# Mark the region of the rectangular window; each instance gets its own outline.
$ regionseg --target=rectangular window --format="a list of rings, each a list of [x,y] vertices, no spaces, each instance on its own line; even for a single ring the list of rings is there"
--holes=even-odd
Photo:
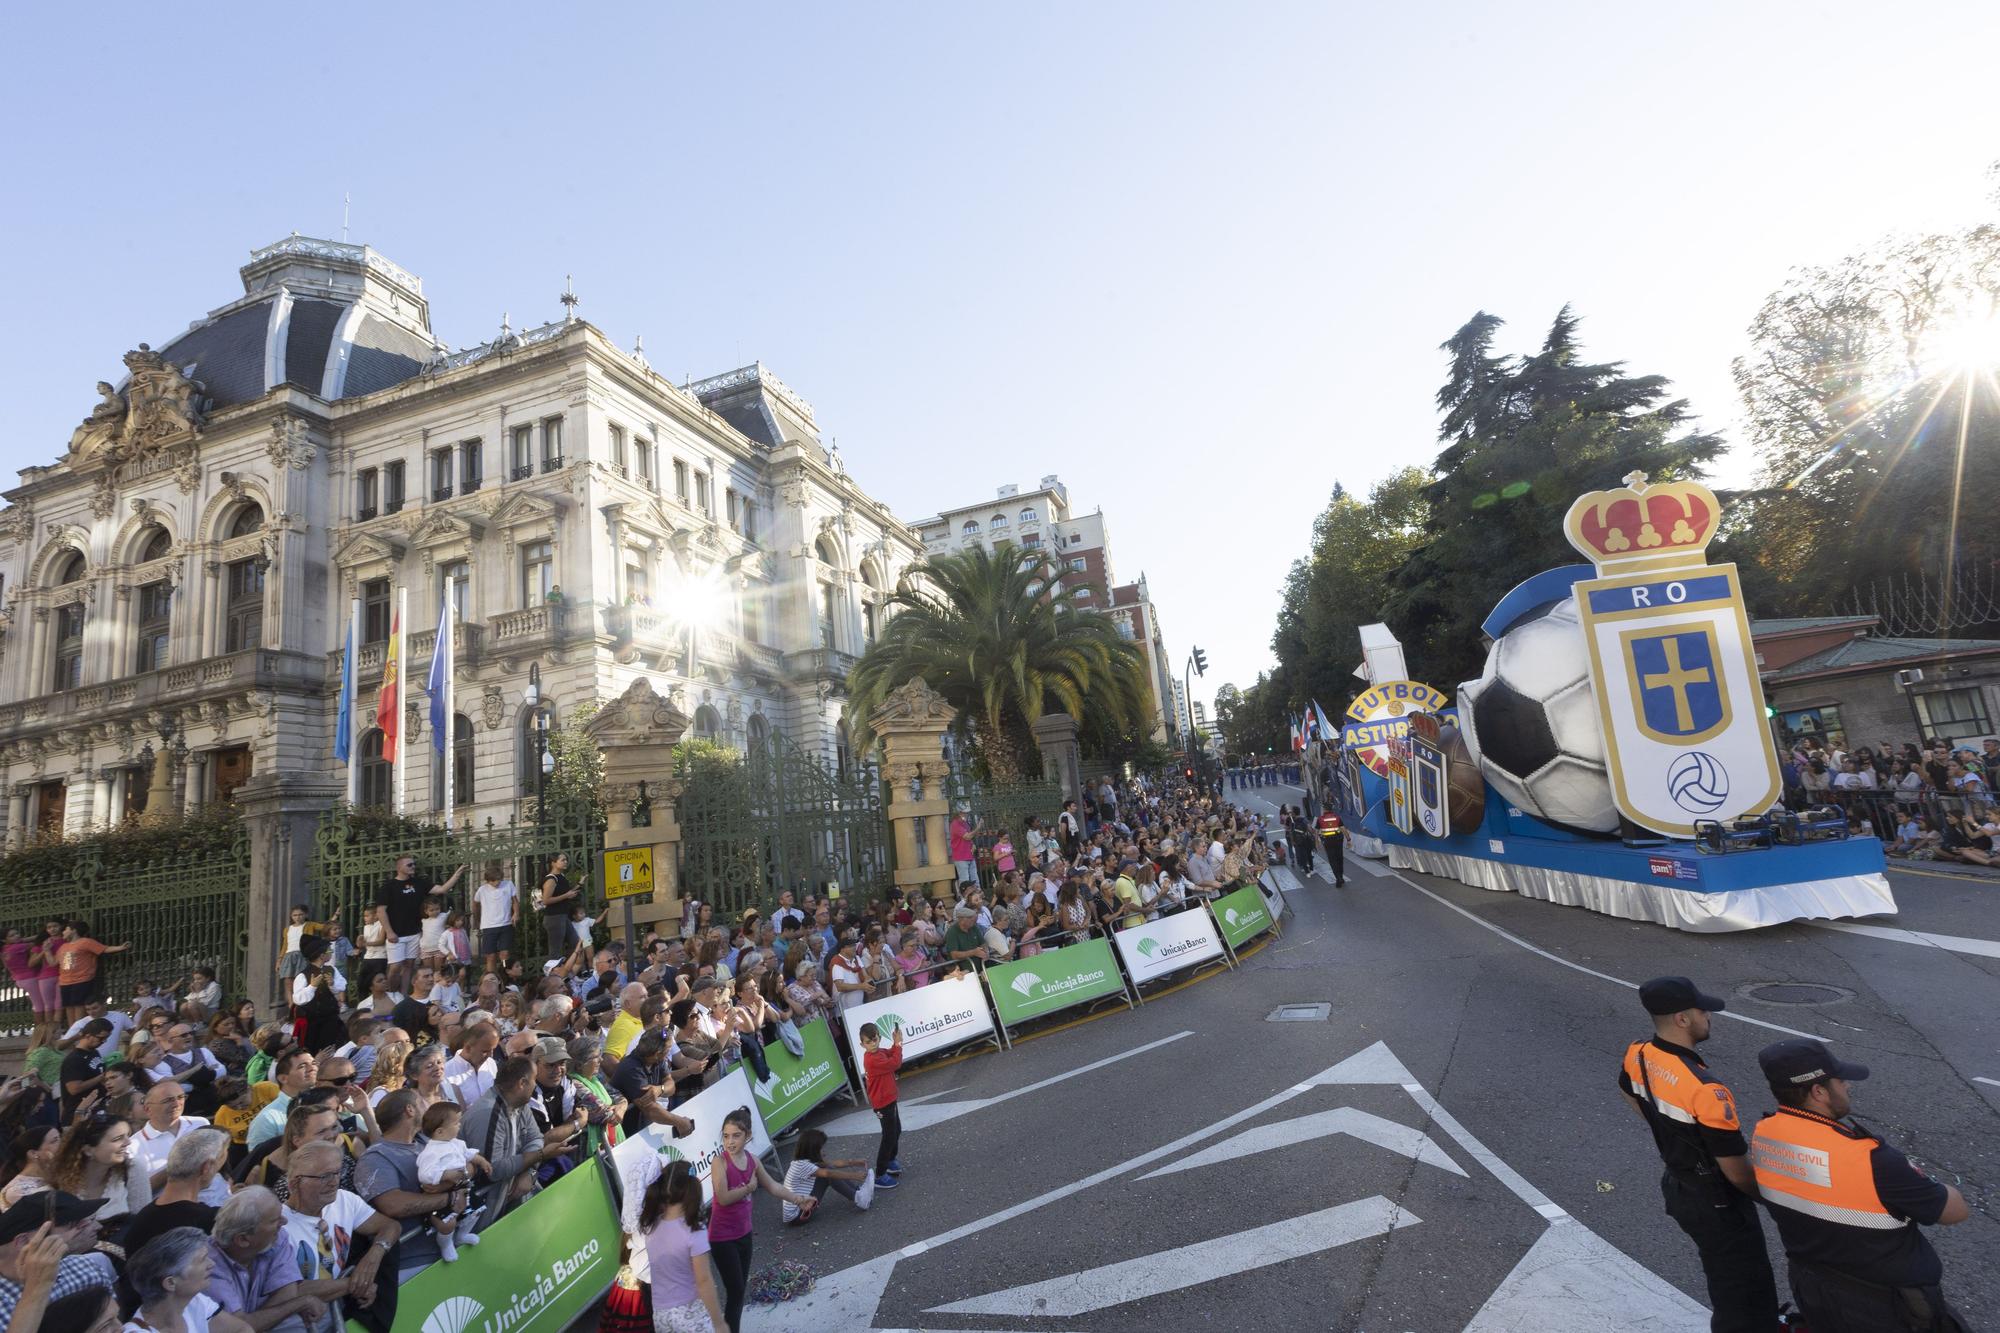
[[[645,438],[635,438],[635,445],[638,479],[650,489],[656,489],[654,461],[654,444]]]
[[[822,647],[831,650],[835,645],[835,626],[834,622],[835,592],[833,584],[823,582],[820,586],[821,601],[820,612]]]
[[[387,642],[391,627],[391,581],[386,578],[368,580],[361,585],[362,617],[362,642],[371,644]]]
[[[430,452],[430,495],[433,502],[449,499],[452,495],[452,448],[447,447]]]
[[[455,619],[462,624],[467,620],[470,582],[470,564],[462,560],[449,563],[441,570],[440,598],[449,597],[452,603]]]
[[[461,442],[459,449],[460,494],[470,494],[478,491],[483,483],[483,441],[475,438]]]
[[[138,650],[135,671],[145,673],[160,670],[169,664],[168,651],[171,617],[172,587],[163,580],[141,586],[139,593]]]
[[[1072,557],[1069,562],[1069,567],[1071,571],[1081,573],[1086,571],[1086,560],[1082,557]]]
[[[552,544],[544,541],[529,543],[521,548],[522,570],[522,601],[525,609],[546,603],[554,585]]]
[[[705,473],[697,473],[694,478],[695,484],[695,509],[704,514],[711,514],[709,475]]]
[[[737,494],[733,488],[725,488],[725,507],[728,526],[733,530],[740,531],[739,522],[739,502]]]
[[[684,461],[676,459],[673,465],[676,498],[683,504],[687,504],[689,499],[688,468]]]
[[[629,475],[626,434],[621,427],[613,425],[609,427],[611,445],[612,463],[619,475],[624,476]]]
[[[643,563],[636,563],[625,566],[627,604],[652,606],[650,577]]]
[[[541,421],[541,451],[542,472],[547,473],[558,470],[563,464],[562,417],[551,417]]]
[[[395,514],[404,507],[406,500],[405,473],[405,462],[398,460],[387,463],[383,470],[383,514]]]
[[[261,558],[234,561],[227,566],[226,614],[224,652],[237,652],[261,646],[265,572]]]
[[[1976,687],[1925,692],[1914,695],[1924,719],[1926,738],[1933,736],[1950,741],[1971,740],[1993,734],[1983,693]]]
[[[743,597],[740,610],[743,637],[750,642],[763,643],[762,628],[756,595],[754,590]]]
[[[872,645],[876,640],[877,630],[878,608],[873,602],[864,604],[863,610],[864,626],[864,631],[866,642]]]
[[[379,490],[378,486],[379,472],[377,468],[368,468],[357,472],[356,513],[357,522],[374,518],[379,511],[378,504]]]
[[[511,432],[511,462],[510,479],[518,481],[531,476],[534,470],[534,425],[515,426]]]
[[[80,603],[72,603],[57,609],[55,617],[55,638],[52,691],[64,691],[77,688],[81,683],[81,666],[85,618],[85,609]]]

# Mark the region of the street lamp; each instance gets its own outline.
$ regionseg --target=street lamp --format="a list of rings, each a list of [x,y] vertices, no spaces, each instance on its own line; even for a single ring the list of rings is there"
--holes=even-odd
[[[1186,749],[1190,769],[1194,768],[1197,752],[1193,722],[1193,704],[1192,679],[1195,674],[1205,676],[1207,663],[1205,651],[1198,646],[1193,647],[1184,670],[1184,684],[1188,722],[1185,735]]]
[[[548,715],[542,700],[540,671],[538,662],[530,665],[528,685],[523,698],[533,711],[537,754],[536,788],[537,804],[537,823],[546,821],[545,803],[547,779],[553,771],[554,761],[548,746]]]

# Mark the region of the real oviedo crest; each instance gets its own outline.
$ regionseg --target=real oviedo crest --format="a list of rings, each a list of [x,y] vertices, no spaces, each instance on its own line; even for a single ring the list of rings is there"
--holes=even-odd
[[[1705,551],[1717,528],[1719,505],[1707,487],[1688,481],[1649,486],[1642,473],[1633,473],[1622,489],[1587,493],[1571,506],[1565,524],[1569,541],[1593,560],[1599,578],[1578,582],[1573,589],[1587,644],[1616,808],[1636,824],[1669,835],[1692,837],[1697,820],[1723,820],[1768,809],[1782,793],[1778,762],[1763,714],[1763,695],[1735,565],[1706,565]]]

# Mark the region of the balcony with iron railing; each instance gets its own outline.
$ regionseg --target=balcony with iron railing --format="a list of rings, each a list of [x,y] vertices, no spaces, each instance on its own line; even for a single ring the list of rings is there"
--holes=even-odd
[[[52,729],[141,717],[149,710],[222,697],[236,697],[253,690],[317,693],[326,679],[326,666],[318,656],[278,650],[253,648],[44,695],[0,706],[0,741]],[[337,654],[332,669],[337,678]]]

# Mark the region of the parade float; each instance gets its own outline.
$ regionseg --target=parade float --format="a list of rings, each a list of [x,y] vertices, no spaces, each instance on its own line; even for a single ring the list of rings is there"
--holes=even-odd
[[[1350,706],[1340,736],[1337,781],[1359,853],[1385,855],[1392,866],[1694,932],[1745,930],[1795,920],[1895,913],[1880,840],[1853,836],[1838,810],[1787,811],[1736,568],[1705,560],[1720,512],[1713,492],[1693,481],[1651,485],[1634,473],[1621,488],[1582,495],[1567,513],[1566,534],[1591,563],[1546,571],[1511,589],[1481,625],[1489,649],[1479,678],[1460,685],[1456,699],[1407,676],[1400,649],[1384,626],[1369,626],[1362,637],[1370,686]]]

